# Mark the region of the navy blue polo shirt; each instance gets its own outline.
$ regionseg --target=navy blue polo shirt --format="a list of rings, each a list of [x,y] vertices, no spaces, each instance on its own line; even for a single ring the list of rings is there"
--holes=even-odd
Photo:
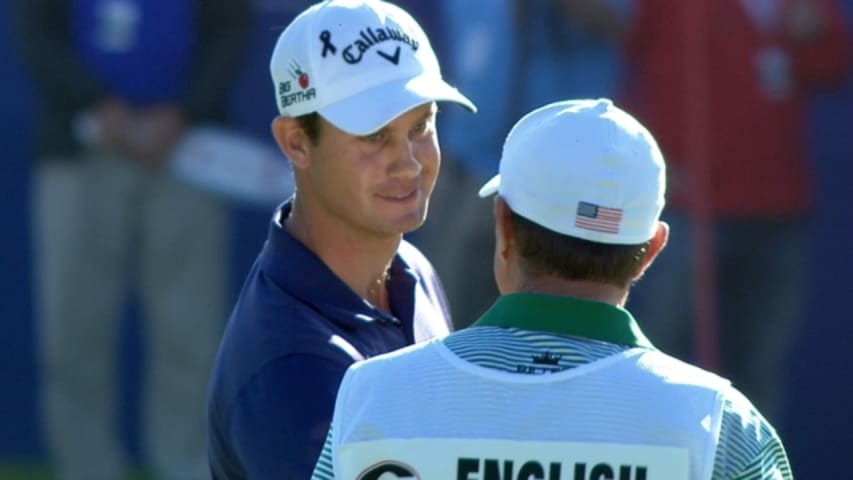
[[[348,366],[358,360],[375,356],[417,342],[448,333],[451,324],[444,293],[434,269],[416,248],[403,240],[391,265],[389,283],[391,314],[373,307],[348,287],[313,253],[287,232],[281,224],[292,206],[288,201],[277,211],[271,223],[268,238],[248,277],[226,328],[213,372],[207,407],[209,462],[214,479],[308,479],[321,450],[331,418],[338,386]]]

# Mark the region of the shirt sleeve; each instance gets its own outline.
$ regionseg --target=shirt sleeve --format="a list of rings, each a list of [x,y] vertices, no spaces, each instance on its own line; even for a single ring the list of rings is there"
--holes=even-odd
[[[313,480],[334,480],[335,478],[332,447],[333,429],[332,425],[330,425],[327,437],[311,478]]]
[[[348,401],[349,386],[357,375],[356,371],[360,361],[349,367],[340,383],[336,396],[334,410],[324,445],[316,463],[311,480],[332,480],[336,478],[336,467],[338,460],[340,440],[335,438],[335,426],[341,431],[341,427],[349,417],[342,413],[344,406]]]
[[[246,477],[255,480],[291,478],[295,479],[309,478],[320,453],[332,416],[337,389],[346,366],[327,359],[306,355],[294,355],[275,360],[266,366],[241,393],[232,408],[229,420],[230,437],[234,452]]]
[[[719,443],[714,464],[713,479],[785,480],[793,480],[793,475],[785,449],[780,438],[774,428],[758,411],[744,395],[732,387],[727,393],[724,403]]]

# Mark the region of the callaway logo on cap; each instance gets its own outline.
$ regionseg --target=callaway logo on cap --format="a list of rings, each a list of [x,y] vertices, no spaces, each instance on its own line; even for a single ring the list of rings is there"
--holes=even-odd
[[[518,121],[506,138],[499,167],[499,173],[481,188],[479,196],[484,197],[498,192],[514,212],[557,233],[605,244],[641,244],[653,237],[664,202],[665,180],[665,166],[662,154],[650,132],[634,118],[607,99],[590,100],[584,99],[552,103],[531,112]]]
[[[442,79],[437,59],[422,29],[410,15],[395,5],[377,0],[329,0],[312,6],[293,20],[280,36],[273,52],[270,66],[279,112],[283,115],[293,117],[316,112],[340,129],[355,135],[365,135],[376,131],[398,116],[415,107],[433,101],[449,101],[461,104],[472,111],[477,111],[473,103]]]

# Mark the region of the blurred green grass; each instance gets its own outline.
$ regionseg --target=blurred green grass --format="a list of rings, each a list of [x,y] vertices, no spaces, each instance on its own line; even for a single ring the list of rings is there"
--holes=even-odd
[[[0,480],[53,480],[50,470],[47,466],[34,463],[0,463]],[[142,472],[136,472],[131,475],[129,480],[152,480],[152,477]]]
[[[42,466],[35,464],[20,464],[0,463],[0,480],[51,480],[50,471],[46,466]]]

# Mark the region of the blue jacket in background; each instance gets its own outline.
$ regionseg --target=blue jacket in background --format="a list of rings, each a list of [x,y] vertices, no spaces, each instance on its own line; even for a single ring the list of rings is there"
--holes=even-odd
[[[190,123],[226,120],[227,98],[242,63],[251,22],[251,0],[11,0],[11,29],[20,58],[36,87],[40,102],[36,126],[37,158],[42,159],[72,159],[82,146],[72,134],[74,119],[109,97],[121,97],[140,106],[165,102],[179,104]]]
[[[185,1],[168,0],[73,0],[71,26],[75,49],[82,59],[108,89],[131,102],[140,104],[179,101],[187,87],[190,63],[198,36],[194,3]]]

